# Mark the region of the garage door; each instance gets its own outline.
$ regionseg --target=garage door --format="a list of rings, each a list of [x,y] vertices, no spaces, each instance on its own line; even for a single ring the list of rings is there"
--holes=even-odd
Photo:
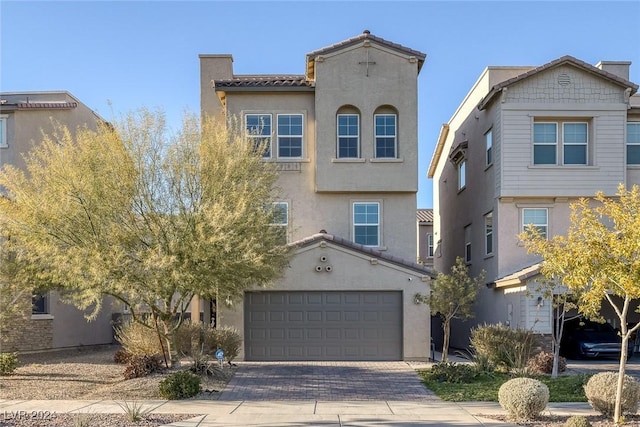
[[[247,293],[245,297],[245,359],[256,361],[304,360],[402,360],[402,292],[301,292],[263,292]]]

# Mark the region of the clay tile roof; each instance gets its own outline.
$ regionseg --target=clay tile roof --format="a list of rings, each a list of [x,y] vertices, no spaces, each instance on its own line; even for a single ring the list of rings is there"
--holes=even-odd
[[[504,81],[494,86],[484,98],[480,102],[478,106],[480,110],[484,109],[492,100],[496,94],[506,87],[543,71],[565,64],[570,64],[590,73],[595,74],[608,79],[614,83],[624,87],[632,89],[631,96],[638,90],[638,85],[616,75],[600,69],[594,66],[569,55],[565,55],[555,60],[512,78]]]
[[[293,248],[304,247],[323,240],[358,252],[366,254],[374,258],[381,260],[403,267],[413,270],[418,273],[435,279],[436,275],[433,270],[423,265],[412,262],[399,257],[393,256],[369,247],[361,245],[344,238],[330,234],[321,232],[305,238],[288,244],[288,247]]]
[[[418,222],[423,223],[433,223],[433,209],[418,209],[417,212],[417,218]]]
[[[304,75],[289,75],[285,76],[265,75],[237,75],[233,79],[217,80],[214,81],[215,88],[252,88],[293,87],[313,87],[311,83],[306,79]]]
[[[76,108],[79,104],[76,102],[24,102],[18,103],[16,105],[18,109],[69,109]]]

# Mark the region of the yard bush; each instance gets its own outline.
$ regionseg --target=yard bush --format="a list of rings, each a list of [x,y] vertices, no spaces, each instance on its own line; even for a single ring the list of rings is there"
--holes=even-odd
[[[187,371],[180,371],[171,374],[161,381],[159,385],[159,393],[161,397],[172,400],[189,398],[197,395],[200,391],[200,378]]]
[[[439,382],[458,383],[468,383],[472,381],[476,375],[476,373],[472,366],[465,364],[457,364],[453,362],[442,362],[432,366],[430,370],[427,374],[430,378]]]
[[[124,349],[121,348],[116,351],[114,355],[114,362],[118,364],[127,364],[132,356],[129,352]]]
[[[588,419],[584,416],[576,415],[577,416],[573,416],[569,417],[563,425],[563,427],[592,427],[592,426]]]
[[[508,371],[516,370],[523,371],[526,367],[527,362],[537,344],[537,338],[531,330],[518,329],[514,329],[502,324],[496,324],[490,325],[484,324],[472,329],[470,341],[474,352],[477,356],[485,360],[494,367],[500,369]]]
[[[134,355],[129,358],[124,374],[125,379],[132,379],[147,376],[162,369],[161,361],[159,355]]]
[[[148,355],[163,354],[163,350],[155,328],[135,322],[127,322],[120,325],[115,328],[115,339],[122,345],[123,349],[132,355]]]
[[[552,374],[554,356],[553,353],[547,352],[541,352],[530,358],[527,364],[528,370],[534,373],[541,374]],[[564,372],[567,366],[565,357],[559,356],[558,365],[558,372]]]
[[[238,331],[234,328],[228,327],[224,327],[215,329],[217,348],[224,350],[224,356],[229,363],[238,356],[242,343],[242,338]]]
[[[15,370],[18,364],[17,353],[0,353],[0,376],[11,375]]]
[[[618,372],[601,372],[592,376],[584,387],[585,394],[592,408],[603,415],[610,416],[614,415],[616,392],[618,377]],[[636,413],[640,402],[640,384],[631,376],[625,374],[623,385],[623,390],[621,398],[621,409],[622,413]]]
[[[524,421],[533,419],[539,416],[541,412],[545,409],[549,400],[549,390],[547,386],[540,381],[530,378],[515,378],[504,383],[500,388],[498,392],[498,401],[502,408],[506,411],[509,418],[518,421]]]

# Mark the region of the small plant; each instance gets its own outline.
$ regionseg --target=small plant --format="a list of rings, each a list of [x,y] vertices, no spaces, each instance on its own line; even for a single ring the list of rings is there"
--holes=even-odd
[[[159,339],[154,327],[149,325],[144,325],[137,322],[127,322],[115,328],[115,338],[122,346],[124,350],[133,355],[145,355],[162,354],[163,350]]]
[[[506,411],[509,418],[518,421],[524,421],[533,419],[539,416],[542,411],[546,408],[549,400],[549,390],[547,386],[540,381],[530,378],[515,378],[504,383],[500,388],[498,392],[498,401],[502,408]]]
[[[72,418],[73,427],[89,427],[94,425],[94,421],[95,415],[91,413],[75,413]]]
[[[585,394],[591,407],[598,412],[607,416],[614,416],[616,392],[618,377],[618,372],[601,372],[592,376],[584,387]],[[631,376],[625,375],[623,383],[623,387],[621,399],[621,413],[636,413],[640,402],[640,384]]]
[[[125,402],[117,404],[123,409],[129,421],[136,422],[140,421],[153,409],[150,407],[146,409],[142,403],[136,402],[129,403],[125,401]]]
[[[458,383],[470,383],[476,375],[476,373],[471,365],[467,364],[457,364],[453,362],[442,362],[432,366],[428,374],[430,377],[439,382]]]
[[[534,373],[541,374],[550,374],[552,373],[554,357],[553,353],[547,352],[540,352],[528,360],[527,365],[528,370]],[[558,372],[564,372],[567,366],[565,357],[560,356],[558,362]]]
[[[566,420],[566,421],[563,425],[563,427],[592,427],[592,425],[589,421],[585,416],[575,415],[577,416],[572,416]]]
[[[181,371],[171,374],[161,381],[159,385],[159,393],[161,397],[172,400],[189,398],[197,395],[200,391],[200,378],[197,376],[187,371]]]
[[[17,353],[0,353],[0,376],[4,376],[11,375],[15,370],[18,364],[18,360]]]
[[[125,380],[147,376],[157,371],[161,370],[161,362],[159,356],[155,355],[150,356],[148,355],[135,355],[130,358],[124,373]]]
[[[119,349],[115,352],[114,357],[114,362],[118,364],[128,364],[132,356],[129,352],[124,349]]]
[[[242,338],[238,331],[234,328],[228,327],[223,327],[215,329],[216,340],[218,348],[223,350],[226,360],[230,363],[239,354],[242,343]]]

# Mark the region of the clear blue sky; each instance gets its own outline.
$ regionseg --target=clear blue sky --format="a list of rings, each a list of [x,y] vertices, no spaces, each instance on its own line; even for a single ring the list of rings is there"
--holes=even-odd
[[[1,30],[0,91],[67,90],[107,119],[143,106],[164,108],[171,123],[177,125],[184,111],[199,112],[199,53],[231,53],[234,58],[234,72],[238,74],[305,74],[305,54],[370,30],[372,34],[428,54],[419,79],[419,184],[418,207],[432,207],[432,181],[426,178],[426,172],[442,123],[446,123],[485,67],[491,65],[541,65],[564,55],[571,55],[590,64],[603,60],[632,60],[631,80],[640,84],[640,1],[520,1],[474,2],[454,1],[327,1],[251,2],[247,1],[147,2],[113,1],[38,2],[0,0]]]

